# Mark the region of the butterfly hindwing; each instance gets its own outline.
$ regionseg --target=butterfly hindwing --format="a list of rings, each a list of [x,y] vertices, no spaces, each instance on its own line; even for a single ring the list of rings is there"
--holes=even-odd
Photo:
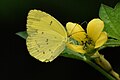
[[[57,54],[58,56],[63,50],[65,46],[64,37],[63,37],[59,34],[55,32],[51,31],[46,32],[46,31],[41,32],[40,30],[37,35],[36,33],[35,35],[31,37],[32,36],[28,36],[27,41],[27,46],[29,51],[31,55],[32,56],[33,56],[37,59],[38,59],[43,62],[46,61],[44,62],[51,61],[55,58],[56,58]],[[59,54],[58,53],[59,51]]]

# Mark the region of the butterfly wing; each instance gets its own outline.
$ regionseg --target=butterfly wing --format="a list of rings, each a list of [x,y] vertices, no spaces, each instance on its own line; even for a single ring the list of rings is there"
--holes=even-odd
[[[42,11],[38,10],[30,10],[30,11],[27,18],[28,18],[27,21],[27,29],[28,33],[30,29],[31,32],[31,29],[34,30],[32,29],[37,30],[35,29],[40,30],[48,30],[49,29],[50,30],[51,29],[60,34],[64,37],[67,37],[67,35],[66,31],[61,23],[55,19],[55,18],[48,14]]]
[[[48,62],[53,60],[64,50],[66,41],[67,41],[67,35],[65,30],[63,26],[54,18],[48,14],[44,12],[37,10],[31,10],[28,15],[27,26],[27,30],[28,36],[26,41],[28,50],[30,52],[31,56],[36,57],[34,58],[38,59],[43,62]]]
[[[43,31],[45,32],[40,31],[36,33],[38,33],[39,34],[35,34],[32,36],[28,36],[27,41],[27,46],[29,53],[30,51],[31,56],[36,57],[34,58],[38,59],[43,62],[46,62],[54,60],[64,49],[65,45],[65,42],[64,37],[63,37],[59,34],[53,31]]]

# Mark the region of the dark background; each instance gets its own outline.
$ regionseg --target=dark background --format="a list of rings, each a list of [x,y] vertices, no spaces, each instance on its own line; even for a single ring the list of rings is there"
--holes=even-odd
[[[0,20],[1,26],[0,24],[1,34],[1,48],[2,46],[1,52],[2,64],[1,64],[3,72],[2,71],[3,76],[1,76],[1,80],[11,80],[9,79],[16,80],[107,80],[105,77],[93,68],[87,64],[81,61],[67,58],[61,57],[56,58],[53,62],[49,63],[43,63],[37,60],[30,56],[26,48],[26,41],[20,37],[14,34],[17,32],[26,30],[26,19],[28,11],[32,9],[38,9],[46,12],[50,14],[60,21],[64,26],[69,21],[81,23],[84,21],[90,22],[89,21],[94,18],[98,18],[99,8],[101,3],[105,4],[109,6],[114,7],[118,1],[119,0],[0,0]],[[100,51],[100,53],[104,54],[106,59],[112,64],[114,70],[118,71],[120,75],[120,55],[119,57],[120,50],[119,52],[120,47],[116,47],[118,48],[106,48]]]

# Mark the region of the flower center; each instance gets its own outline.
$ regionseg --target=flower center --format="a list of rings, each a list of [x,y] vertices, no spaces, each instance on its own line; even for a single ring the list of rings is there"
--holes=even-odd
[[[97,50],[94,49],[95,45],[94,41],[90,38],[89,37],[87,34],[86,37],[84,40],[85,41],[81,41],[81,45],[83,45],[83,50],[85,50],[88,54],[92,54],[95,53],[93,52]]]

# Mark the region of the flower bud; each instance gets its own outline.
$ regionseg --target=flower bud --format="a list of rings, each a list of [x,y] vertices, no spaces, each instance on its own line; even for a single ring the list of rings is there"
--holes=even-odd
[[[112,68],[110,64],[104,57],[105,56],[98,53],[97,54],[97,58],[95,58],[95,62],[99,65],[105,70],[108,72],[109,72],[113,69]]]

